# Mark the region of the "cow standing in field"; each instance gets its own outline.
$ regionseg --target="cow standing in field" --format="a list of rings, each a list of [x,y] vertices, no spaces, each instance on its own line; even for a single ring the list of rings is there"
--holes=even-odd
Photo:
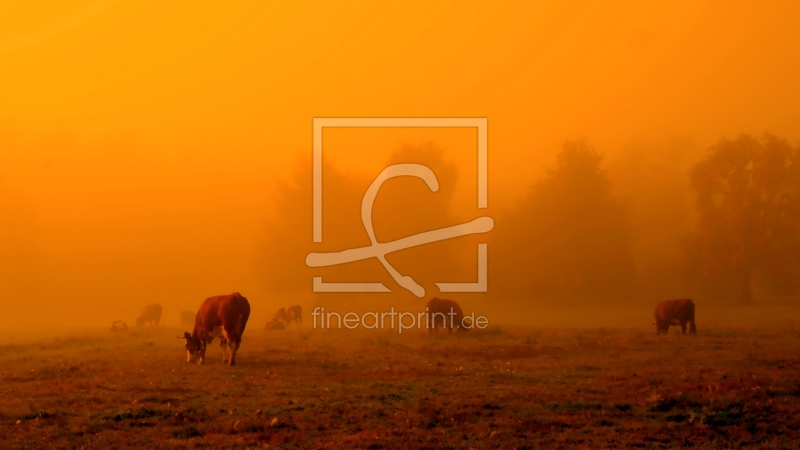
[[[278,321],[284,324],[284,327],[286,324],[288,319],[286,313],[286,308],[282,307],[279,307],[275,312],[272,319],[273,322],[278,322]]]
[[[450,334],[454,330],[461,332],[465,332],[472,327],[471,322],[465,324],[463,311],[456,301],[444,299],[434,298],[427,303],[426,313],[427,321],[427,334],[429,335],[439,327],[446,328]]]
[[[285,313],[286,329],[294,321],[299,329],[302,323],[302,308],[299,304],[285,308]]]
[[[206,348],[216,337],[220,337],[223,354],[223,363],[228,361],[226,354],[226,345],[230,354],[229,365],[235,365],[235,357],[240,345],[242,336],[250,314],[250,306],[248,300],[237,292],[231,294],[211,297],[205,300],[197,314],[194,329],[192,333],[185,332],[183,337],[188,354],[187,361],[192,362],[196,359],[199,365],[204,362]]]
[[[686,328],[687,322],[690,326],[690,334],[696,335],[695,316],[695,306],[691,299],[679,299],[675,300],[666,300],[661,302],[656,306],[655,313],[655,325],[657,334],[667,334],[670,326],[681,326],[683,334],[686,335]]]
[[[151,323],[158,327],[162,313],[162,308],[160,304],[152,304],[146,306],[143,310],[139,318],[136,319],[136,326],[141,327],[147,324],[147,323]]]
[[[180,313],[181,323],[184,325],[192,325],[195,323],[196,319],[196,313],[189,311],[183,311],[181,312]]]

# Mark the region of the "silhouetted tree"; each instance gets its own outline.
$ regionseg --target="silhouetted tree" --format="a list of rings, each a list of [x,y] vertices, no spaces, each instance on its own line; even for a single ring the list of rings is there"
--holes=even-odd
[[[752,279],[755,268],[774,273],[786,272],[792,269],[800,252],[798,233],[800,222],[800,169],[799,152],[784,140],[768,134],[760,141],[744,134],[735,140],[722,140],[710,149],[708,157],[693,168],[690,175],[692,186],[697,195],[697,206],[699,214],[698,239],[706,274],[727,272],[734,277],[739,285],[739,302],[746,304],[752,303]]]
[[[273,191],[273,215],[265,225],[259,269],[263,272],[268,289],[272,292],[310,292],[313,273],[305,264],[307,253],[314,251],[331,251],[370,244],[360,223],[360,202],[367,180],[356,177],[343,172],[327,162],[323,163],[323,234],[325,244],[313,244],[312,239],[312,173],[310,160],[303,160],[288,179],[277,179]],[[331,267],[326,274],[345,278],[360,275],[358,263]]]
[[[684,243],[687,237],[694,229],[696,220],[694,212],[694,196],[686,171],[691,167],[687,160],[690,154],[697,153],[690,142],[678,139],[654,142],[640,141],[629,145],[607,165],[609,176],[614,186],[614,190],[629,210],[629,223],[631,231],[631,253],[637,269],[637,276],[643,297],[651,300],[691,296],[690,280],[686,277],[687,265]]]
[[[626,208],[612,196],[611,184],[604,170],[600,167],[602,156],[582,142],[565,142],[557,158],[556,169],[548,169],[545,178],[537,183],[530,195],[522,202],[517,213],[507,218],[510,223],[498,227],[498,232],[503,234],[500,252],[505,261],[498,261],[498,275],[507,286],[529,292],[533,296],[554,298],[585,299],[614,296],[629,292],[636,277],[631,251]]]
[[[268,290],[278,293],[311,292],[312,276],[323,276],[326,282],[383,282],[395,296],[380,295],[379,299],[391,300],[397,296],[412,296],[396,283],[378,260],[374,258],[329,267],[309,269],[304,261],[309,252],[332,252],[371,245],[361,218],[361,203],[365,192],[378,173],[367,176],[349,174],[324,161],[323,176],[323,243],[312,244],[312,174],[310,161],[302,161],[289,180],[278,180],[274,188],[273,217],[265,224],[259,270],[263,271]],[[386,165],[402,163],[422,163],[436,174],[441,189],[432,193],[423,180],[412,177],[398,177],[388,181],[382,186],[374,204],[373,215],[374,231],[378,242],[387,242],[422,232],[457,224],[450,207],[458,176],[457,167],[445,159],[443,150],[430,143],[420,146],[406,145],[393,152],[386,161]],[[439,294],[434,282],[459,281],[459,275],[463,276],[462,264],[453,250],[459,242],[443,241],[388,254],[387,259],[401,274],[411,276],[426,289],[426,297]],[[319,300],[347,301],[371,296],[347,294],[323,294]]]

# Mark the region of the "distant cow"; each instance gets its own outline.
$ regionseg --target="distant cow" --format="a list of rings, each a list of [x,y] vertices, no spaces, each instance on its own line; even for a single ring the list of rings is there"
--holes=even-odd
[[[272,321],[279,321],[285,325],[286,325],[288,319],[286,311],[286,308],[283,307],[279,307],[275,312],[273,316]]]
[[[146,306],[143,310],[140,317],[136,321],[136,327],[142,327],[148,323],[152,323],[157,327],[159,324],[162,314],[162,308],[160,304],[152,304]]]
[[[241,342],[242,335],[245,329],[250,313],[250,305],[247,299],[237,292],[231,294],[211,297],[205,300],[197,314],[194,329],[192,333],[185,332],[183,337],[188,354],[187,361],[192,363],[196,358],[200,365],[204,362],[206,348],[216,337],[220,337],[223,354],[223,363],[228,361],[226,354],[226,345],[230,353],[230,366],[235,365],[235,357]]]
[[[195,323],[196,319],[196,313],[189,311],[183,311],[181,312],[180,313],[181,323],[184,325],[192,325]]]
[[[293,320],[296,324],[298,329],[302,323],[302,308],[299,304],[285,308],[285,315],[286,327],[288,327]]]
[[[657,334],[667,334],[670,326],[681,326],[683,334],[686,335],[686,324],[690,324],[690,334],[696,335],[695,316],[695,306],[691,299],[678,299],[676,300],[666,300],[661,302],[656,306],[655,313],[655,325]]]
[[[273,318],[272,320],[268,322],[265,326],[265,330],[285,330],[285,325],[283,321],[277,318]]]
[[[427,333],[429,335],[439,327],[446,328],[450,334],[454,329],[463,333],[473,326],[470,321],[464,321],[464,315],[460,306],[455,301],[444,299],[434,298],[427,303],[426,313],[427,319]]]
[[[121,320],[117,320],[113,322],[109,328],[109,331],[113,332],[126,331],[127,331],[128,328],[126,322],[125,322]]]

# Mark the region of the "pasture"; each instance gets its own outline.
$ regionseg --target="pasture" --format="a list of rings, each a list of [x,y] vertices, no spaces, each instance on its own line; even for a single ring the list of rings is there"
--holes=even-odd
[[[491,328],[459,335],[426,337],[421,333],[399,335],[386,331],[263,331],[257,323],[250,323],[234,367],[223,366],[217,342],[209,347],[206,365],[188,364],[177,329],[133,329],[124,333],[86,331],[38,341],[0,345],[0,448],[17,448],[361,448],[366,449],[449,448],[453,449],[623,447],[656,448],[794,447],[800,440],[800,332],[793,325],[754,329],[699,325],[698,337],[681,336],[674,327],[668,336],[656,336],[650,328],[626,329]]]

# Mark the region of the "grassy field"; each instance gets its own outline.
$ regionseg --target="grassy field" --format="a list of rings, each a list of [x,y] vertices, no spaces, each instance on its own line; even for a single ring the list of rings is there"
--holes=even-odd
[[[176,329],[138,330],[115,334],[97,331],[0,348],[0,448],[454,448],[458,449],[619,447],[668,448],[690,447],[715,448],[750,446],[758,448],[795,448],[800,439],[800,331],[795,327],[747,328],[701,328],[697,338],[673,334],[657,337],[648,329],[552,329],[492,328],[459,336],[443,334],[429,339],[421,334],[397,334],[385,331],[262,331],[254,323],[247,331],[235,367],[223,366],[217,343],[210,347],[206,365],[188,364]]]

